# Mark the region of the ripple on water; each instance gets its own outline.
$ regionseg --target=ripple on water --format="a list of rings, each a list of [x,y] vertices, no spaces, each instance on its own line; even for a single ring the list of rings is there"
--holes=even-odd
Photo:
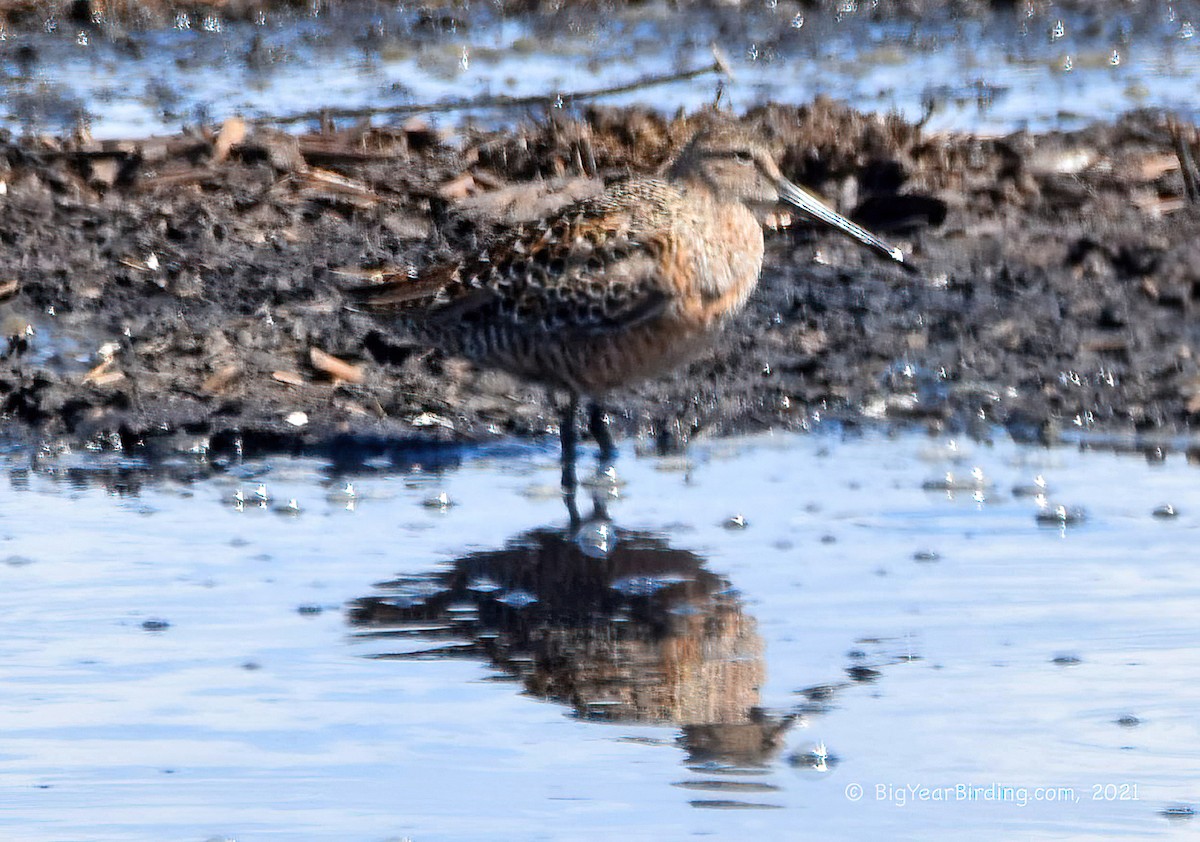
[[[505,459],[463,460],[435,476],[374,465],[362,473],[310,459],[268,458],[230,476],[231,465],[180,464],[60,451],[0,455],[0,533],[6,628],[0,665],[6,828],[54,828],[39,838],[89,837],[99,825],[148,839],[211,836],[207,805],[222,803],[222,822],[294,839],[372,838],[388,832],[451,838],[572,838],[579,821],[562,803],[604,804],[605,820],[629,835],[668,837],[684,823],[702,833],[785,838],[799,826],[816,835],[920,835],[952,816],[957,835],[1022,835],[1032,814],[997,803],[973,803],[968,811],[914,801],[902,811],[865,811],[845,798],[844,786],[965,781],[1072,787],[1083,793],[1103,777],[1137,785],[1138,801],[1084,801],[1068,810],[1030,804],[1045,835],[1136,836],[1154,822],[1189,821],[1199,749],[1185,737],[1199,704],[1196,606],[1200,587],[1188,517],[1169,526],[1148,514],[1157,499],[1187,512],[1200,497],[1192,464],[1090,450],[1025,448],[999,438],[956,463],[945,441],[912,434],[842,438],[832,432],[692,445],[687,474],[657,470],[656,458],[622,454],[623,495],[588,488],[597,516],[572,524],[558,494],[530,497],[514,486]],[[1002,495],[986,505],[920,488],[931,462],[978,469],[996,488],[1011,488],[1046,470],[1061,498],[1090,512],[1087,526],[1057,535],[1035,528],[1036,497]],[[296,497],[304,516],[278,519],[230,509],[234,483],[250,498],[262,483],[272,506]],[[559,474],[551,455],[523,452],[516,458],[532,484],[551,485]],[[593,554],[577,537],[586,524],[608,530],[609,551]],[[452,487],[453,513],[422,512],[422,501]],[[754,528],[731,532],[723,525],[734,505],[754,514]],[[820,507],[803,505],[816,470],[822,478]],[[406,517],[438,525],[411,529]]]

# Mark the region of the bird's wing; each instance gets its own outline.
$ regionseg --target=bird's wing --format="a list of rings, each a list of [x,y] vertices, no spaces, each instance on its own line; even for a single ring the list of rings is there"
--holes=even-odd
[[[356,299],[369,309],[397,313],[417,323],[505,323],[525,331],[592,333],[631,327],[661,313],[672,296],[662,273],[673,250],[673,239],[663,226],[648,223],[644,205],[633,208],[607,194],[573,206],[548,224],[515,230],[472,258],[435,266],[413,277],[398,275],[354,291]]]

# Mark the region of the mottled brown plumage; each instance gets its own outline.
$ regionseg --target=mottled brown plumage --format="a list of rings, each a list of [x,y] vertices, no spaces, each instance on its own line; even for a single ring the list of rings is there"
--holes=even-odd
[[[573,405],[580,395],[598,401],[618,387],[671,370],[700,350],[728,318],[740,310],[758,281],[763,255],[762,215],[783,200],[901,262],[902,254],[822,205],[817,199],[785,179],[763,144],[740,127],[726,126],[697,134],[661,176],[632,178],[615,183],[598,196],[577,203],[541,225],[514,229],[477,255],[367,288],[361,298],[371,309],[399,317],[417,339],[449,352],[570,393]],[[605,450],[611,446],[594,410],[592,428]]]

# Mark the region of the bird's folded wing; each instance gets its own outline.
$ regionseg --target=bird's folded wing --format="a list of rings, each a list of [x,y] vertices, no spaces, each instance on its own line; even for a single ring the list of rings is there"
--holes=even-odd
[[[471,259],[435,266],[413,277],[392,275],[381,282],[348,291],[354,300],[368,309],[394,312],[412,322],[443,325],[457,321],[480,325],[495,323],[531,332],[586,334],[626,329],[660,315],[671,299],[662,279],[666,244],[656,235],[636,236],[622,214],[575,212],[536,232],[518,231]]]

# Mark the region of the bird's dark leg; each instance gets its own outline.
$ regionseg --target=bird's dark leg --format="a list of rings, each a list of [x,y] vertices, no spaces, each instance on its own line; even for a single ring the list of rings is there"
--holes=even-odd
[[[598,402],[593,402],[590,407],[589,414],[589,430],[599,449],[599,458],[601,465],[606,466],[611,464],[617,455],[617,451],[611,435],[607,414]]]
[[[575,418],[578,408],[579,400],[577,394],[571,393],[565,406],[560,415],[561,462],[562,468],[562,487],[565,494],[569,494],[571,498],[568,505],[572,503],[577,482],[575,468],[577,435],[575,425]]]
[[[564,485],[563,492],[563,498],[568,514],[568,528],[573,535],[579,528],[582,523],[576,498],[576,486],[568,488]]]

